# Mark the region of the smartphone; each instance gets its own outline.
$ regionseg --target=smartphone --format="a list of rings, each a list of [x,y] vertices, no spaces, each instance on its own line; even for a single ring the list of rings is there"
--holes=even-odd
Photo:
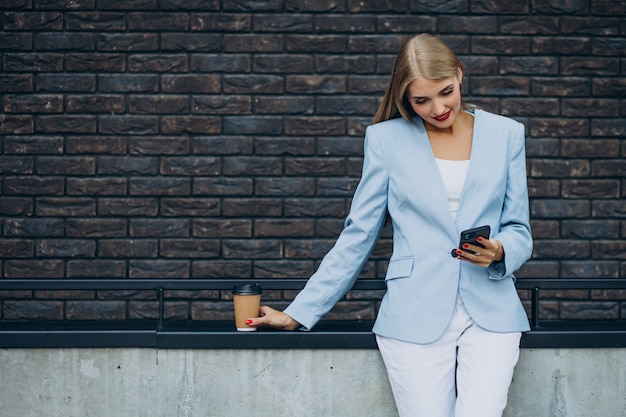
[[[475,253],[471,251],[466,249],[462,249],[463,245],[467,243],[470,244],[476,245],[480,247],[485,247],[479,243],[478,243],[477,239],[479,236],[488,240],[490,236],[490,225],[485,225],[465,230],[461,232],[460,236],[459,249],[463,250],[467,252]],[[451,251],[453,257],[457,257],[456,248]]]

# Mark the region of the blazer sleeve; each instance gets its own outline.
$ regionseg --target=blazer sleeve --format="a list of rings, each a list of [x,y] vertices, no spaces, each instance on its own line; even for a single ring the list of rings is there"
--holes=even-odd
[[[307,330],[312,328],[345,294],[353,285],[377,242],[387,214],[388,171],[386,166],[383,149],[383,145],[373,125],[366,129],[364,145],[364,159],[361,179],[352,200],[350,212],[345,221],[343,229],[333,247],[322,260],[318,269],[310,278],[302,290],[284,312],[300,323]]]
[[[522,266],[525,261],[529,259],[532,253],[533,242],[529,220],[529,205],[526,170],[525,138],[524,127],[521,123],[517,123],[517,129],[513,135],[513,139],[510,151],[505,195],[500,220],[499,232],[494,237],[502,243],[505,255],[503,262],[495,262],[488,268],[491,279],[501,279],[507,276],[512,277],[514,272]]]

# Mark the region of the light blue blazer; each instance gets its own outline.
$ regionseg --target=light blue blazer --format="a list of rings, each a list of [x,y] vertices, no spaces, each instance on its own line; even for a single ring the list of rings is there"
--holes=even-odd
[[[388,212],[393,226],[393,251],[385,278],[387,287],[373,330],[375,334],[416,343],[429,343],[440,337],[450,321],[458,293],[475,323],[486,329],[497,332],[529,331],[528,319],[515,288],[513,273],[530,257],[532,249],[527,188],[524,126],[515,120],[474,109],[474,126],[471,157],[456,219],[451,216],[446,193],[423,122],[418,116],[411,121],[399,118],[375,124],[366,129],[362,178],[355,192],[345,226],[334,246],[323,259],[318,269],[284,312],[310,330],[353,285],[376,243]],[[451,256],[451,249],[458,247],[460,231],[486,224],[491,225],[492,236],[503,244],[505,259],[486,268],[459,261]]]

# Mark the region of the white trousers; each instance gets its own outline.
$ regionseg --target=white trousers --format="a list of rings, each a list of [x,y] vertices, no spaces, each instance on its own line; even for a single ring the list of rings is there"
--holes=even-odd
[[[467,312],[459,297],[456,308],[450,323],[444,334],[435,342],[427,344],[417,344],[376,336],[377,342],[386,367],[392,390],[400,417],[501,417],[507,402],[508,391],[519,355],[520,332],[504,333],[497,333],[484,330],[475,324]]]

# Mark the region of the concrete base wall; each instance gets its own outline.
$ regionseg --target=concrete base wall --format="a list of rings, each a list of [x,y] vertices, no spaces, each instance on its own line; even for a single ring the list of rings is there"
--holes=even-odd
[[[184,350],[112,349],[0,349],[0,415],[7,417],[57,416],[62,417],[192,417],[237,417],[241,416],[270,417],[362,417],[366,416],[393,417],[397,415],[381,358],[377,350]],[[511,389],[505,417],[609,417],[626,415],[626,349],[523,349]]]

